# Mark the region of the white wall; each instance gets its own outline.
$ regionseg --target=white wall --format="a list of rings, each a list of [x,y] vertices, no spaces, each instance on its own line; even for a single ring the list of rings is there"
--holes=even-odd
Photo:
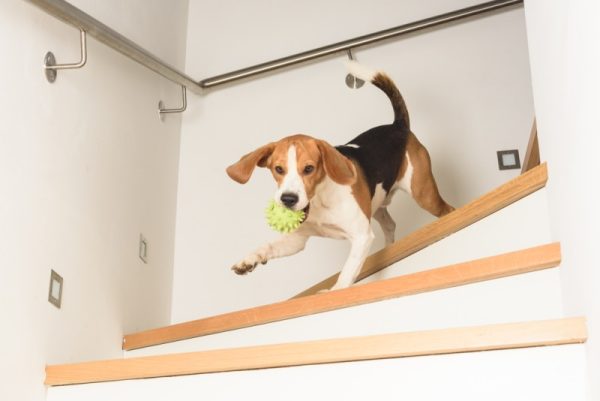
[[[162,124],[157,117],[156,106],[159,99],[177,104],[180,94],[179,88],[90,38],[88,63],[82,70],[60,72],[56,84],[47,84],[42,71],[42,59],[47,50],[52,50],[60,63],[74,61],[79,57],[78,31],[23,1],[0,1],[0,48],[2,55],[0,89],[0,194],[0,269],[2,280],[0,299],[2,326],[0,333],[1,376],[0,399],[41,400],[46,396],[43,381],[45,364],[119,356],[122,333],[169,323],[173,256],[180,117],[171,117]],[[184,66],[187,1],[168,2],[139,0],[125,2],[80,0],[71,2],[135,40],[172,64]],[[60,311],[46,301],[51,268],[64,277],[63,305]],[[149,241],[150,262],[145,266],[137,257],[138,238],[141,231]]]
[[[303,254],[272,262],[245,277],[235,276],[228,268],[265,240],[275,237],[264,222],[263,210],[275,189],[273,181],[265,171],[258,171],[247,186],[239,186],[224,174],[225,167],[245,153],[265,143],[301,131],[335,143],[344,143],[369,127],[390,122],[392,112],[387,97],[371,86],[354,92],[344,85],[345,72],[342,55],[212,91],[203,97],[192,98],[183,122],[179,186],[172,321],[181,321],[283,299],[300,289],[338,271],[347,253],[346,243],[312,238]],[[441,192],[451,204],[460,206],[513,177],[516,171],[498,172],[495,150],[517,148],[524,154],[533,115],[523,11],[520,7],[356,51],[357,58],[364,63],[387,71],[401,88],[411,112],[412,128],[430,151]],[[190,1],[188,33],[187,73],[202,78],[475,4],[480,1],[455,0],[424,2],[415,0],[397,1],[278,1],[259,0],[255,1]],[[401,193],[390,208],[398,223],[397,236],[403,235],[433,219]],[[380,235],[372,250],[382,246]]]
[[[598,269],[597,242],[600,237],[600,212],[598,206],[597,172],[597,152],[600,147],[598,131],[598,94],[600,90],[600,51],[598,47],[600,4],[593,0],[550,1],[544,0],[526,0],[526,12],[536,113],[538,122],[541,156],[549,162],[549,174],[548,193],[550,213],[554,237],[562,243],[563,261],[562,278],[565,310],[568,315],[587,315],[589,327],[589,340],[587,346],[590,393],[590,400],[600,399],[600,298],[600,273]]]

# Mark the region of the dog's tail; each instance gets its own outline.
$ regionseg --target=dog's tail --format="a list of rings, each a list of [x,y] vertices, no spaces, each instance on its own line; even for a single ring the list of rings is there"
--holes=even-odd
[[[362,65],[354,60],[347,60],[347,66],[349,71],[353,76],[362,80],[370,82],[384,92],[390,100],[394,111],[394,124],[403,126],[409,129],[410,125],[409,116],[407,108],[403,98],[395,84],[385,73],[371,70]]]

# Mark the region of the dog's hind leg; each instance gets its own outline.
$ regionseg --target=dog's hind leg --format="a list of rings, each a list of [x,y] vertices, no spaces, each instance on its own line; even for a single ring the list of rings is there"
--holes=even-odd
[[[406,159],[407,167],[405,175],[400,182],[400,187],[412,196],[419,206],[437,217],[441,217],[453,211],[455,208],[448,204],[441,196],[432,172],[431,160],[427,149],[421,145],[411,133],[407,147]]]
[[[242,275],[253,271],[256,267],[258,263],[266,264],[268,260],[282,257],[292,255],[299,252],[304,249],[306,243],[309,237],[307,236],[296,233],[290,233],[282,236],[278,239],[261,247],[233,266],[232,269],[236,274]]]
[[[441,217],[453,211],[455,208],[450,205],[441,197],[431,169],[431,164],[428,153],[423,147],[418,159],[414,160],[414,164],[419,165],[419,169],[415,167],[411,184],[411,195],[421,208],[426,210],[437,217]]]
[[[395,239],[395,234],[396,224],[389,213],[386,207],[382,206],[374,213],[373,218],[378,222],[382,229],[384,235],[385,241],[386,246],[387,246],[393,243]]]

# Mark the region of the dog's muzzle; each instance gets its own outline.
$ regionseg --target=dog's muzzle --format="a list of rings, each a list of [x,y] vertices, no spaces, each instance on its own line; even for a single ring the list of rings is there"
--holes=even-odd
[[[281,195],[280,199],[283,205],[288,208],[291,209],[297,204],[299,200],[299,196],[297,194],[289,192],[286,192]]]

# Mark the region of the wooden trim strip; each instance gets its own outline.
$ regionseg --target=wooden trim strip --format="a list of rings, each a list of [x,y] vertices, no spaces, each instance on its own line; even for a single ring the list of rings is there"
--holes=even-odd
[[[568,318],[555,320],[490,325],[370,336],[240,348],[135,358],[91,362],[67,365],[46,366],[46,385],[61,385],[185,375],[318,364],[468,352],[580,343],[585,342],[587,337],[585,318]]]
[[[538,140],[536,119],[534,119],[532,126],[529,140],[527,148],[522,167],[522,174],[537,166],[540,164],[540,157],[539,144]]]
[[[358,277],[357,281],[361,280],[464,228],[490,215],[545,186],[547,179],[547,165],[544,163],[506,183],[468,204],[437,220],[419,229],[389,246],[369,256],[366,260]],[[311,287],[294,297],[299,297],[314,294],[321,290],[331,288],[337,280],[339,273],[337,273]]]
[[[253,326],[373,302],[462,285],[558,266],[561,256],[559,242],[518,251],[457,264],[356,286],[349,288],[252,308],[128,335],[124,336],[123,349],[128,350],[210,334]]]

